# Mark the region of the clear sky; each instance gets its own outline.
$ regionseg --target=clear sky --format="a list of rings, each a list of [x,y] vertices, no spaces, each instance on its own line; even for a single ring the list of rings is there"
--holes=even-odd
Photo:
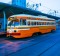
[[[58,11],[57,16],[60,16],[60,0],[28,0],[26,1],[32,3],[30,4],[37,3],[41,3],[41,5],[38,9],[38,11],[41,11],[45,13],[48,13],[49,12],[48,8],[49,9],[53,10],[51,12],[55,11],[54,10]]]
[[[45,6],[54,10],[57,9],[55,10],[60,10],[60,6],[59,8],[60,4],[60,0],[26,0],[29,1],[32,3],[40,3],[41,1],[42,6]]]
[[[2,2],[7,3],[11,1],[12,0],[0,0],[0,2]]]

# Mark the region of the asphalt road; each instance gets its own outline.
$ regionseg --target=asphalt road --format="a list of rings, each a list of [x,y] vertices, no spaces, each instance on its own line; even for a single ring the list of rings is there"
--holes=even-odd
[[[53,32],[41,35],[40,35],[33,37],[22,39],[8,39],[5,37],[0,37],[0,56],[60,56],[60,27],[57,27],[57,30]]]

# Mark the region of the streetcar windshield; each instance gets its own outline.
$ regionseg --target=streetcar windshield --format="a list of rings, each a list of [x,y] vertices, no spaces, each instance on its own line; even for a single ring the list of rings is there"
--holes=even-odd
[[[18,20],[20,19],[16,19],[12,18],[14,19],[8,20],[8,24],[6,25],[11,26],[20,26],[18,25],[22,26],[20,25],[26,25],[26,21],[27,20],[23,19]]]
[[[8,26],[18,26],[19,24],[20,23],[15,21],[11,20],[13,21],[8,21]]]

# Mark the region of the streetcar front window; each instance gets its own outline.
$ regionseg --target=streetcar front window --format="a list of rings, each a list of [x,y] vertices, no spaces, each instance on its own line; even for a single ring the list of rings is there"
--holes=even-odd
[[[26,20],[24,19],[14,19],[14,17],[12,21],[12,19],[10,20],[8,20],[8,24],[6,25],[11,26],[18,26],[21,25],[19,26],[26,25]]]
[[[11,20],[13,21],[8,21],[8,26],[17,26],[21,23]]]
[[[11,26],[18,26],[20,24],[18,19],[11,17],[13,18],[9,18],[8,20],[8,24],[6,25]]]

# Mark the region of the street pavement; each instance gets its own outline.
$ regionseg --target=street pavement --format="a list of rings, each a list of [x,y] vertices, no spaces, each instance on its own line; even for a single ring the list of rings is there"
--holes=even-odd
[[[45,34],[36,36],[35,37],[31,37],[22,39],[7,39],[7,37],[0,37],[0,56],[60,56],[60,27],[57,27],[56,31]]]

